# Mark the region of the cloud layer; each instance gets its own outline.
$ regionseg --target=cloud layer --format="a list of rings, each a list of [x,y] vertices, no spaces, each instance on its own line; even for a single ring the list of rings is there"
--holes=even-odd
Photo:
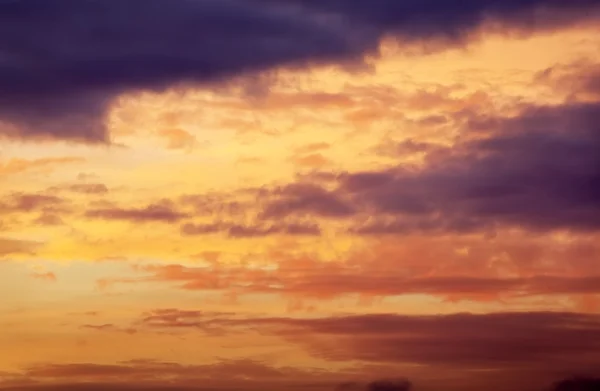
[[[0,20],[0,34],[5,38],[0,47],[0,113],[2,134],[14,137],[57,138],[108,143],[109,137],[103,121],[108,108],[116,97],[125,92],[148,90],[159,91],[186,83],[209,83],[228,77],[280,66],[302,66],[306,64],[355,60],[375,51],[382,37],[389,34],[404,40],[415,41],[429,40],[462,41],[474,31],[486,24],[495,23],[505,29],[529,30],[554,28],[597,18],[599,5],[593,0],[555,1],[530,0],[510,1],[489,0],[463,2],[459,7],[440,1],[415,2],[377,1],[294,1],[290,2],[250,0],[161,0],[100,3],[92,0],[45,1],[31,0],[3,2]]]

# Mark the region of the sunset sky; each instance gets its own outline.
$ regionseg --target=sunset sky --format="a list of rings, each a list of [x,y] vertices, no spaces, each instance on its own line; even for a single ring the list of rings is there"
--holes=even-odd
[[[600,0],[0,0],[0,391],[196,390],[201,391],[386,391],[368,384],[379,379],[410,379],[416,391],[535,391],[567,376],[600,374]]]

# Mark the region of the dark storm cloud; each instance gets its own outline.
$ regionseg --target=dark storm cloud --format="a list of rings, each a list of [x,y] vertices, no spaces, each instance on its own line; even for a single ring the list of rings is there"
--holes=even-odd
[[[436,39],[459,41],[489,20],[506,27],[528,30],[560,27],[598,16],[598,0],[471,0],[455,3],[439,0],[418,1],[410,0],[289,0],[140,0],[118,1],[70,0],[2,0],[0,6],[0,134],[16,137],[58,138],[99,142],[107,142],[109,138],[103,125],[103,117],[114,98],[125,91],[160,90],[182,83],[210,82],[251,71],[265,70],[280,65],[305,65],[311,62],[336,62],[356,59],[368,52],[373,52],[382,36],[389,33],[410,40]]]
[[[8,135],[52,137],[106,141],[107,136],[101,120],[112,97],[124,91],[142,89],[160,90],[181,82],[205,82],[240,73],[298,61],[347,56],[357,49],[345,33],[302,12],[290,12],[239,0],[141,0],[119,1],[71,0],[0,1],[0,111],[1,118],[17,128],[1,127]]]
[[[597,0],[575,0],[571,1],[557,0],[468,0],[457,2],[451,2],[444,0],[279,0],[263,0],[269,3],[293,2],[307,7],[345,16],[356,22],[367,24],[380,31],[397,35],[403,38],[414,39],[432,38],[457,39],[463,38],[487,21],[499,21],[508,26],[527,30],[555,28],[571,24],[589,17],[596,17],[599,10]]]

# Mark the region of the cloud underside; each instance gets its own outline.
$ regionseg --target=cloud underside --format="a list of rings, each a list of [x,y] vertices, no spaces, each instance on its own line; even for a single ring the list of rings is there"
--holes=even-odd
[[[483,117],[467,114],[462,135],[451,148],[422,144],[421,148],[426,154],[425,165],[413,168],[404,164],[375,171],[322,174],[330,177],[335,187],[332,191],[313,183],[301,183],[288,186],[281,191],[281,197],[267,206],[263,216],[276,218],[305,213],[331,218],[364,217],[365,222],[355,226],[353,232],[361,234],[466,233],[509,226],[538,231],[569,229],[584,231],[596,231],[600,226],[600,131],[597,125],[600,120],[600,103],[578,103],[553,106],[528,106],[516,117]]]
[[[450,275],[428,276],[414,276],[393,266],[388,259],[367,262],[361,267],[351,263],[328,265],[321,262],[301,259],[296,264],[292,261],[280,264],[278,270],[264,270],[239,267],[227,267],[195,268],[178,265],[158,266],[139,266],[135,268],[144,275],[136,278],[99,280],[98,285],[106,289],[122,284],[157,283],[168,284],[183,290],[198,291],[233,292],[237,294],[280,294],[286,297],[330,299],[350,295],[361,295],[365,297],[383,297],[424,294],[445,298],[455,301],[500,301],[508,299],[522,299],[535,297],[584,296],[600,295],[600,275],[593,275],[568,277],[559,275],[537,275],[518,277],[456,275],[456,271],[450,271]],[[427,264],[424,269],[435,267]]]
[[[280,66],[302,67],[310,64],[355,62],[367,54],[374,54],[382,37],[391,35],[405,42],[441,42],[445,45],[465,42],[483,26],[492,25],[507,30],[529,31],[559,28],[598,18],[598,2],[586,0],[467,1],[453,7],[442,1],[408,2],[381,0],[376,4],[365,0],[341,1],[334,0],[318,1],[226,0],[165,0],[109,2],[66,0],[4,2],[0,15],[0,34],[5,38],[0,45],[0,133],[11,137],[56,138],[94,142],[109,142],[103,119],[113,99],[125,92],[145,90],[159,91],[186,83],[210,83],[250,72],[265,70]]]
[[[299,377],[316,374],[290,368],[276,368],[251,360],[239,360],[223,361],[208,365],[188,365],[150,360],[134,360],[115,364],[94,364],[90,363],[72,364],[41,364],[26,368],[19,373],[10,374],[13,386],[0,383],[0,390],[70,390],[74,391],[87,390],[130,390],[143,391],[218,390],[225,391],[239,389],[258,390],[265,386],[269,389],[275,389],[282,384],[288,385],[298,381]]]
[[[348,390],[408,390],[411,384],[403,380],[376,381],[360,383],[370,376],[381,376],[383,368],[396,368],[395,376],[406,375],[417,383],[428,384],[432,379],[423,376],[435,371],[440,382],[448,375],[447,389],[474,389],[482,381],[495,381],[502,388],[507,380],[513,386],[523,385],[540,387],[550,385],[552,381],[576,373],[593,373],[600,358],[600,318],[596,315],[536,312],[423,316],[409,316],[382,314],[307,319],[291,318],[242,318],[226,314],[217,317],[213,314],[187,310],[163,309],[144,314],[137,324],[144,330],[165,330],[177,333],[200,332],[218,329],[225,334],[246,333],[251,329],[281,337],[305,349],[312,355],[332,362],[349,360],[361,364],[352,372],[341,372],[272,367],[266,364],[249,360],[224,361],[210,365],[187,365],[149,360],[138,360],[114,364],[40,364],[28,367],[17,373],[5,374],[5,381],[0,387],[5,390],[47,390],[70,389],[74,390],[117,389],[179,390],[188,389],[279,389],[283,387]],[[340,383],[349,374],[353,381]]]
[[[304,347],[315,356],[332,361],[356,361],[375,364],[414,364],[462,371],[481,370],[532,373],[546,372],[552,374],[577,370],[588,371],[594,369],[598,362],[599,354],[600,319],[597,315],[572,313],[536,312],[411,316],[391,314],[358,315],[323,318],[235,318],[225,315],[217,317],[197,311],[186,311],[168,309],[146,314],[140,324],[156,329],[217,331],[225,333],[243,332],[249,327],[262,333],[272,333]]]
[[[286,185],[251,189],[249,201],[229,195],[215,197],[199,194],[137,209],[88,210],[87,217],[136,221],[162,221],[180,224],[181,233],[187,237],[226,232],[232,237],[264,236],[277,233],[318,235],[321,231],[316,222],[343,221],[348,232],[358,235],[467,234],[482,232],[492,233],[507,228],[518,228],[533,232],[561,230],[592,233],[600,229],[600,132],[597,125],[600,121],[600,103],[567,103],[553,106],[526,105],[514,116],[486,116],[470,113],[455,113],[462,133],[451,147],[406,141],[394,147],[400,151],[417,147],[425,156],[423,165],[413,166],[402,163],[379,170],[361,171],[316,172]],[[205,223],[193,223],[194,218],[213,213],[223,219]],[[251,225],[245,226],[239,223],[240,216],[248,217],[257,216]],[[190,206],[197,210],[183,213],[178,210]]]
[[[187,241],[205,235],[225,235],[232,239],[247,239],[273,236],[318,237],[328,231],[362,237],[409,236],[428,235],[431,239],[452,235],[463,237],[485,234],[489,240],[513,228],[533,235],[564,231],[590,238],[600,230],[600,104],[596,102],[584,103],[568,102],[555,105],[521,105],[519,112],[510,116],[477,114],[470,112],[454,113],[460,134],[451,147],[410,140],[388,145],[401,156],[408,150],[417,150],[424,155],[422,164],[393,163],[384,168],[365,171],[315,171],[283,184],[241,189],[223,193],[182,194],[148,202],[126,205],[113,202],[108,187],[101,183],[73,184],[52,187],[42,192],[16,192],[4,195],[0,201],[0,213],[17,221],[25,215],[44,225],[67,225],[74,219],[172,226],[173,234]],[[6,254],[19,250],[15,241],[3,241],[0,251]],[[82,209],[76,197],[96,197]],[[586,84],[595,85],[597,79],[587,79]],[[594,257],[598,249],[585,256]]]

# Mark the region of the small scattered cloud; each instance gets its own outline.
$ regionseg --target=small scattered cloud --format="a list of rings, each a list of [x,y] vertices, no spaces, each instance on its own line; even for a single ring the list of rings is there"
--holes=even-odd
[[[311,224],[291,223],[287,224],[282,223],[270,225],[242,225],[226,223],[220,223],[198,224],[187,223],[181,227],[181,233],[186,236],[193,236],[214,234],[221,233],[225,233],[231,238],[253,238],[277,235],[306,236],[317,236],[322,232],[317,224]]]
[[[59,158],[49,158],[27,159],[14,158],[6,161],[0,164],[0,175],[12,175],[30,171],[52,169],[56,166],[67,164],[81,163],[85,161],[85,158],[75,157],[63,157]]]
[[[163,129],[158,131],[158,135],[166,141],[166,147],[169,149],[180,150],[189,150],[193,148],[197,143],[197,139],[190,133],[182,129],[176,128],[171,129]]]
[[[30,274],[32,278],[50,282],[55,282],[58,280],[57,279],[56,275],[52,272],[36,272]]]
[[[23,254],[34,254],[37,249],[42,245],[38,242],[0,237],[0,257],[8,255]]]
[[[179,211],[169,202],[153,203],[141,208],[125,208],[113,207],[93,209],[85,211],[85,216],[89,218],[108,220],[126,221],[133,222],[157,222],[174,223],[189,217],[189,215]]]

